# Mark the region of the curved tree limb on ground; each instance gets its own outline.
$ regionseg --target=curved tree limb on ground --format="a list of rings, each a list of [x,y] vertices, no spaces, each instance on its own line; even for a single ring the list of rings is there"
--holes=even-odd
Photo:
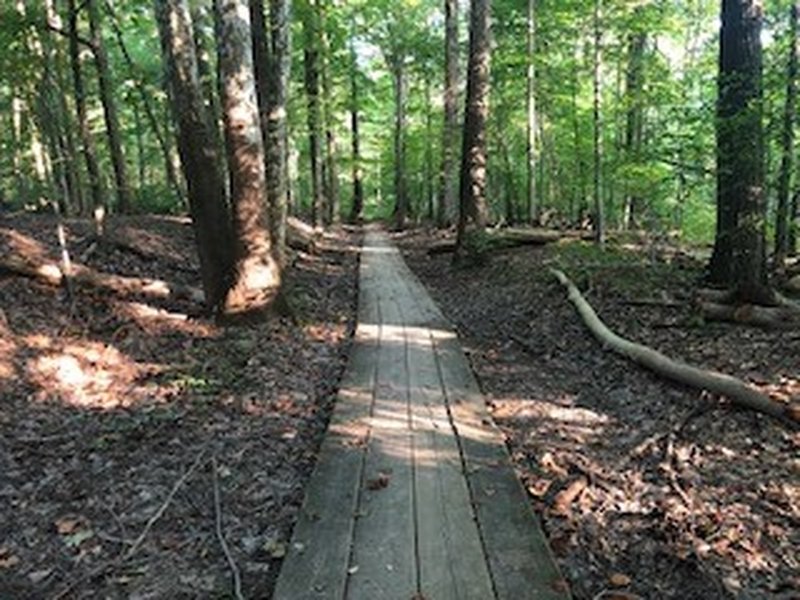
[[[573,303],[584,322],[594,335],[603,345],[664,377],[682,384],[724,396],[739,405],[771,416],[794,425],[800,424],[800,407],[797,403],[784,405],[771,399],[766,395],[753,389],[737,378],[721,373],[705,370],[674,360],[651,348],[622,338],[607,327],[577,288],[562,271],[550,268],[551,272],[568,291],[569,300]]]

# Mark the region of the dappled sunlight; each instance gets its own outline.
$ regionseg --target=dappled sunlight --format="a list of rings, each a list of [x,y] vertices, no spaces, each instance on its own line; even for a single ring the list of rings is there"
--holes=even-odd
[[[75,407],[107,409],[129,406],[139,398],[140,394],[134,394],[132,389],[143,367],[112,346],[96,342],[84,341],[64,344],[38,336],[32,336],[30,347],[39,351],[36,355],[26,360],[24,369],[29,381],[38,388],[34,396],[35,401],[44,402],[56,400]]]

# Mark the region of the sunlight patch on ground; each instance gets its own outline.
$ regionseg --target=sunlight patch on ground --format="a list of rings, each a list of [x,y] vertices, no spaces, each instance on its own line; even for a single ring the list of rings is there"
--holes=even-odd
[[[85,342],[62,345],[53,343],[40,336],[30,336],[29,346],[41,350],[40,354],[26,361],[25,371],[30,381],[39,388],[36,399],[41,401],[57,400],[75,407],[109,409],[132,404],[135,398],[131,392],[142,367],[113,347],[95,342]]]

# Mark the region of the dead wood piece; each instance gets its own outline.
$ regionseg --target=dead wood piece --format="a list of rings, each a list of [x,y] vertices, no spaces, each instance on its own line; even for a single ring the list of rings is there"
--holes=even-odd
[[[138,294],[150,297],[168,299],[184,299],[199,303],[204,301],[203,292],[196,288],[155,279],[129,277],[99,272],[82,265],[73,263],[71,269],[70,280],[76,284],[130,294]],[[55,286],[61,286],[65,279],[62,269],[56,263],[34,263],[13,255],[0,258],[0,272],[4,271],[33,278],[41,282]]]
[[[316,250],[317,241],[319,234],[314,227],[295,217],[288,217],[286,225],[286,242],[289,247],[309,253],[314,253]]]
[[[769,307],[748,304],[740,305],[723,304],[705,301],[700,303],[700,307],[703,317],[709,320],[726,321],[771,328],[792,328],[800,324],[800,314],[787,306]]]
[[[232,555],[224,534],[222,520],[221,493],[218,478],[218,468],[216,458],[212,456],[211,462],[215,513],[215,529],[217,537],[231,571],[234,589],[234,594],[237,600],[245,600],[242,591],[241,577],[239,569]]]
[[[800,292],[800,275],[795,275],[788,280],[784,286],[787,291]]]
[[[485,233],[490,241],[492,250],[499,250],[521,246],[534,245],[543,245],[556,242],[566,237],[578,237],[574,232],[564,232],[556,230],[538,229],[505,229],[501,230],[489,230]],[[451,239],[435,242],[428,247],[427,254],[432,255],[451,253],[455,251],[456,241]]]
[[[663,376],[679,383],[727,397],[736,404],[771,416],[794,425],[800,424],[800,407],[797,403],[786,405],[774,401],[766,395],[753,389],[737,378],[725,374],[701,369],[673,359],[649,347],[624,339],[609,329],[600,319],[592,307],[583,297],[578,289],[563,272],[555,269],[549,270],[568,291],[568,296],[589,329],[600,342],[614,351]]]

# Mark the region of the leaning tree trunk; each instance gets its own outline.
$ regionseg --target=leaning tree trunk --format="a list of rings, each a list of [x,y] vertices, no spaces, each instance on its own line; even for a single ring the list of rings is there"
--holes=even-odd
[[[798,46],[797,39],[800,8],[799,4],[793,4],[790,9],[789,30],[788,34],[789,48],[786,87],[786,97],[784,115],[782,141],[782,157],[778,190],[778,202],[776,214],[775,251],[775,261],[777,266],[782,266],[788,253],[789,247],[790,187],[794,161],[794,136],[795,116],[797,100]]]
[[[79,12],[75,0],[68,0],[67,5],[69,16],[68,20],[69,48],[75,103],[79,133],[83,149],[83,154],[87,169],[95,214],[96,219],[102,217],[99,213],[105,206],[99,165],[94,141],[88,119],[88,112],[83,75],[80,56],[78,22]]]
[[[718,227],[710,268],[712,279],[729,287],[736,301],[760,304],[771,303],[775,300],[767,282],[764,229],[765,221],[764,168],[763,164],[764,148],[762,116],[762,60],[761,41],[762,5],[759,0],[723,0],[721,21],[719,88],[717,130]]]
[[[481,231],[486,227],[487,215],[486,186],[487,180],[487,151],[486,128],[489,111],[491,41],[490,36],[491,0],[470,0],[470,33],[466,105],[465,110],[460,177],[459,216],[455,259],[460,260],[467,249],[465,244],[467,235],[474,231]]]
[[[200,262],[203,287],[208,308],[215,311],[221,308],[230,284],[233,247],[230,226],[230,217],[226,205],[225,182],[218,155],[211,124],[208,119],[199,78],[192,32],[192,26],[187,0],[155,0],[156,13],[164,58],[166,62],[172,107],[178,130],[178,147],[187,185],[189,202]]]
[[[439,201],[437,211],[437,220],[439,227],[445,227],[451,224],[455,210],[457,199],[457,188],[458,164],[456,159],[459,130],[458,117],[459,55],[458,24],[458,0],[445,0],[445,63],[444,100],[444,120],[442,144],[442,160],[440,178]]]
[[[108,143],[115,180],[119,213],[130,213],[131,205],[130,188],[125,159],[118,115],[114,98],[114,91],[107,53],[101,30],[102,23],[101,12],[98,6],[98,0],[88,0],[87,4],[93,53],[97,70],[100,98],[104,114]]]
[[[235,244],[233,279],[225,301],[225,313],[229,315],[258,312],[270,308],[279,291],[281,278],[280,268],[273,254],[266,200],[266,183],[263,140],[258,108],[253,60],[253,51],[248,0],[215,0],[219,23],[219,38],[217,42],[223,98],[223,115],[231,188],[231,203]]]

